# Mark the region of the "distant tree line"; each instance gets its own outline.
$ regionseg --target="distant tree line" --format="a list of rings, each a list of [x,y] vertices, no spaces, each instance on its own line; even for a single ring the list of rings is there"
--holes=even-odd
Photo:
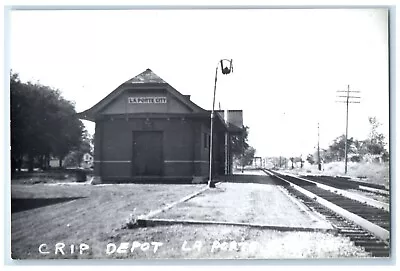
[[[26,164],[29,171],[33,171],[34,167],[45,169],[49,167],[49,162],[52,157],[58,158],[60,168],[64,159],[72,150],[79,153],[90,152],[90,136],[84,128],[83,124],[77,117],[74,103],[63,98],[59,90],[37,83],[28,82],[26,83],[21,82],[18,74],[11,72],[10,76],[11,116],[11,121],[10,125],[11,133],[11,168],[12,172],[19,170]]]
[[[389,160],[389,153],[386,147],[385,138],[383,134],[378,132],[378,129],[381,124],[377,121],[376,117],[369,117],[370,131],[368,138],[364,140],[357,140],[352,137],[347,139],[348,151],[348,161],[359,162],[365,160],[375,160],[377,159],[385,162]],[[321,149],[320,154],[320,158],[326,163],[337,161],[344,161],[345,157],[345,135],[342,135],[333,140],[333,143],[326,149]],[[306,160],[312,164],[318,163],[318,152],[313,153],[308,155]]]
[[[383,133],[378,132],[378,129],[381,125],[376,117],[370,117],[368,118],[370,125],[370,132],[367,139],[363,140],[357,140],[352,137],[348,139],[348,161],[356,162],[367,161],[380,161],[385,162],[389,161],[389,154]],[[318,164],[318,152],[314,151],[313,153],[307,155],[307,157],[298,156],[286,157],[281,156],[279,157],[272,157],[266,158],[268,165],[277,168],[286,168],[303,167],[306,161],[311,164]],[[345,157],[345,135],[341,135],[333,140],[331,145],[326,149],[321,149],[319,154],[321,162],[326,163],[338,161],[344,161]]]

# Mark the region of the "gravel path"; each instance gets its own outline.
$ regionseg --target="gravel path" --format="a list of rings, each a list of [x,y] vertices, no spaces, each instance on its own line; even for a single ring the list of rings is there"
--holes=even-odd
[[[157,218],[172,219],[180,219],[207,220],[226,222],[246,223],[278,226],[301,227],[318,227],[330,228],[329,223],[313,219],[292,200],[276,186],[267,184],[237,183],[222,183],[215,189],[208,190],[194,198],[184,203],[180,204],[164,213],[160,214]]]

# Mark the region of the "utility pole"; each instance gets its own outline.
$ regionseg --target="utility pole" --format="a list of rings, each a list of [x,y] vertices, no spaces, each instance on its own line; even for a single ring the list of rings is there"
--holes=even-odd
[[[319,124],[318,122],[318,137],[317,152],[318,166],[318,170],[321,171],[321,166],[320,151],[320,147],[319,143],[320,139]]]
[[[342,103],[346,103],[346,121],[345,148],[345,174],[347,174],[347,165],[348,147],[349,149],[348,142],[348,119],[349,103],[360,103],[360,101],[356,99],[361,99],[360,98],[359,96],[350,96],[350,93],[360,93],[360,91],[350,91],[350,87],[348,84],[347,91],[336,91],[339,92],[346,92],[346,96],[338,96],[336,97],[342,98],[346,98],[346,100],[344,101],[336,101]],[[351,99],[355,99],[356,100],[349,100]]]

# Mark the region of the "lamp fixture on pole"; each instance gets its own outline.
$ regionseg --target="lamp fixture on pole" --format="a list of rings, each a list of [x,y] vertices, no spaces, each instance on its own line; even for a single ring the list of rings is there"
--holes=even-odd
[[[215,185],[212,181],[213,159],[213,133],[214,119],[215,111],[214,113],[215,105],[216,87],[217,83],[218,67],[221,66],[222,75],[223,74],[229,74],[234,71],[233,70],[233,61],[231,58],[230,60],[226,59],[221,59],[218,63],[215,73],[215,79],[213,97],[213,101],[211,114],[210,123],[210,143],[209,147],[210,151],[209,170],[209,176],[208,185],[210,188],[215,187]],[[225,65],[226,61],[229,65]]]

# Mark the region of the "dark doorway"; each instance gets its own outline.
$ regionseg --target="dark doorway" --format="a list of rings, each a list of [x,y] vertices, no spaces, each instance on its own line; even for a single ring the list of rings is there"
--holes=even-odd
[[[163,133],[159,131],[142,131],[138,132],[134,131],[133,134],[133,157],[132,162],[133,176],[162,176],[163,160]]]

